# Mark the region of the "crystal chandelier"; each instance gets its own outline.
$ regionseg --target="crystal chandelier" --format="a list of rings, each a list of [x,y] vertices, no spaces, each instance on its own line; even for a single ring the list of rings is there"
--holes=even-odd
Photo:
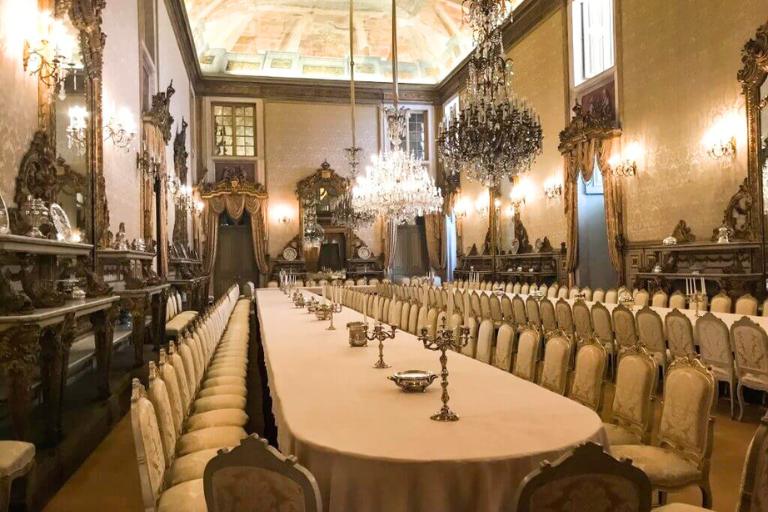
[[[88,112],[83,106],[73,105],[68,111],[69,123],[66,129],[67,139],[67,148],[73,150],[80,155],[84,155],[86,150],[86,136]]]
[[[402,149],[401,145],[405,138],[409,113],[407,109],[399,107],[396,6],[396,0],[392,0],[392,11],[393,106],[382,110],[386,119],[390,149],[372,157],[372,165],[367,168],[366,176],[358,178],[352,192],[352,205],[355,210],[371,215],[381,215],[398,223],[412,222],[417,217],[441,211],[443,201],[441,192],[434,182],[422,160]]]
[[[325,236],[324,230],[318,222],[315,203],[311,201],[304,202],[303,227],[302,241],[304,249],[318,248],[320,247]]]
[[[504,55],[501,26],[510,18],[507,2],[496,0],[468,0],[468,19],[472,28],[475,47],[469,59],[466,91],[458,113],[445,119],[437,142],[448,174],[464,173],[467,177],[490,187],[496,187],[503,178],[510,178],[528,170],[542,149],[542,131],[540,121],[535,111],[516,96],[511,89],[511,60]]]
[[[359,164],[359,154],[363,150],[356,145],[355,95],[354,60],[354,0],[350,0],[349,24],[350,50],[350,104],[352,145],[344,149],[350,169],[350,177],[348,187],[335,203],[332,214],[332,222],[337,225],[345,226],[353,229],[372,224],[376,216],[372,211],[355,209],[353,205],[353,189],[357,181],[357,168]]]

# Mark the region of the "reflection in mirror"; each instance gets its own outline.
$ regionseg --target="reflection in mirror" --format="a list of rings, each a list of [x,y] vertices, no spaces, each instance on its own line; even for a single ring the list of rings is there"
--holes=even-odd
[[[759,121],[759,129],[760,137],[758,153],[758,163],[762,171],[763,198],[768,198],[768,79],[762,83],[759,92],[759,106],[760,110]],[[768,201],[764,200],[763,207],[765,213],[768,213]]]
[[[90,183],[86,152],[88,140],[88,126],[90,113],[86,110],[87,101],[83,69],[69,74],[64,85],[66,95],[56,97],[55,114],[56,153],[58,162],[57,197],[58,202],[66,214],[73,229],[77,229],[82,233],[88,233],[90,196],[89,189]]]

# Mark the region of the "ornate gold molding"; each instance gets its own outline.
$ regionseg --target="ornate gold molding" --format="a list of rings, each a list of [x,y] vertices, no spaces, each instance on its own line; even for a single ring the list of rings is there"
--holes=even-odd
[[[578,101],[574,106],[573,111],[574,115],[566,128],[560,132],[558,150],[563,154],[567,153],[577,144],[591,138],[603,139],[615,136],[620,128],[615,119],[615,113],[608,99],[595,102],[589,109],[584,109]]]
[[[200,185],[199,192],[202,199],[208,199],[228,195],[239,194],[263,199],[267,198],[267,193],[264,185],[246,179],[245,175],[241,168],[238,167],[226,169],[223,179],[213,184],[203,183]]]
[[[324,161],[318,169],[311,175],[301,180],[297,183],[296,194],[300,201],[304,201],[311,200],[314,196],[315,192],[321,187],[327,189],[332,190],[336,196],[340,196],[345,193],[349,185],[349,181],[345,178],[337,174],[327,161]]]
[[[189,155],[186,146],[186,133],[188,124],[184,118],[182,118],[181,129],[177,131],[174,140],[174,167],[176,175],[179,179],[181,184],[186,185],[188,177],[188,171],[187,160]],[[189,245],[188,234],[188,211],[177,201],[175,205],[175,215],[172,239],[174,244],[178,243],[187,246]]]
[[[166,146],[171,140],[171,129],[174,119],[170,112],[170,101],[175,92],[172,79],[167,89],[156,94],[152,98],[152,102],[151,109],[143,115],[144,121],[151,123],[159,129],[162,134]]]

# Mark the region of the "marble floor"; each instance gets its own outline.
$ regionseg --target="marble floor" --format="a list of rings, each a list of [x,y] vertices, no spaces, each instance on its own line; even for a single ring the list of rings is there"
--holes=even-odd
[[[134,512],[142,509],[141,495],[129,414],[118,423],[116,427],[47,505],[43,512],[69,512],[73,510],[107,510],[111,512]],[[729,419],[729,407],[727,399],[721,399],[717,405],[713,459],[711,465],[711,480],[714,499],[714,509],[720,512],[730,512],[735,510],[743,464],[748,446],[763,411],[761,407],[749,405],[742,423]],[[677,501],[700,505],[700,493],[696,487],[669,494],[669,501]],[[612,398],[612,388],[607,386],[604,403],[609,405]]]

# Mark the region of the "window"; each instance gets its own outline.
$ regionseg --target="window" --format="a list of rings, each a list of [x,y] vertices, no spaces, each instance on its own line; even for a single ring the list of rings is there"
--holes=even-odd
[[[578,85],[600,74],[614,66],[614,38],[613,15],[613,0],[573,0],[571,13],[573,41],[574,84]]]
[[[405,137],[402,143],[401,148],[408,153],[412,153],[415,157],[425,161],[429,161],[428,148],[428,112],[425,110],[419,110],[409,109],[409,117]],[[386,122],[384,128],[384,134],[388,141]]]
[[[459,101],[459,97],[460,96],[456,95],[444,104],[443,111],[443,118],[446,119],[450,118],[453,119],[458,115],[460,106]]]
[[[255,148],[256,144],[255,131],[256,109],[255,104],[231,104],[213,104],[214,124],[214,147],[216,156],[227,156],[250,157],[256,156]]]

